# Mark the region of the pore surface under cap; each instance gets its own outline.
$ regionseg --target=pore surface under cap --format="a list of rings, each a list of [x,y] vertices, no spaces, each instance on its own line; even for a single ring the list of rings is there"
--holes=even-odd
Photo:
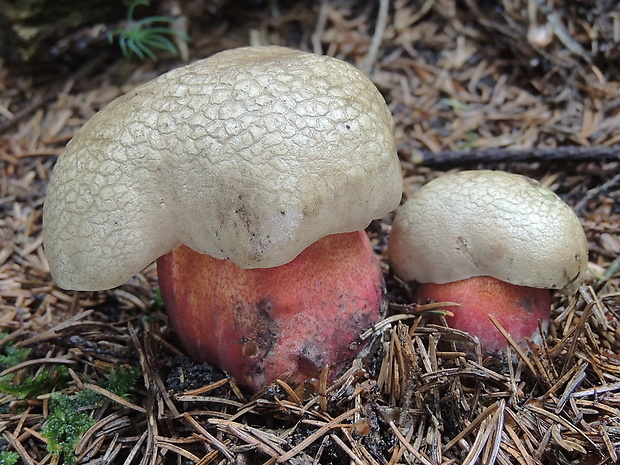
[[[60,287],[86,290],[105,289],[119,285],[159,257],[181,244],[214,257],[230,259],[245,268],[270,267],[287,263],[308,246],[325,235],[359,230],[398,206],[403,181],[393,139],[393,121],[384,100],[371,81],[351,65],[335,59],[280,47],[250,47],[227,51],[170,72],[118,98],[91,119],[75,136],[57,163],[48,188],[44,216],[44,243],[52,274]]]
[[[537,182],[524,176],[499,171],[482,170],[463,172],[441,176],[425,185],[400,207],[393,226],[389,243],[390,263],[396,274],[404,279],[441,284],[483,275],[490,276],[513,284],[532,287],[575,290],[581,281],[587,265],[587,241],[582,227],[573,210],[554,193]]]

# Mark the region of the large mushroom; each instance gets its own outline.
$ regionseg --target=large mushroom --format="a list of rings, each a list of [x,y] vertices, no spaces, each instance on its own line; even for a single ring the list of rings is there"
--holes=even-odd
[[[540,321],[544,327],[549,324],[551,297],[549,289],[561,289],[574,293],[583,279],[588,260],[586,236],[573,210],[553,192],[529,177],[499,171],[481,170],[444,175],[428,183],[411,196],[397,212],[388,246],[390,263],[395,274],[405,280],[419,282],[416,295],[419,300],[450,301],[460,303],[462,307],[449,309],[456,315],[448,320],[450,325],[478,337],[484,353],[502,353],[507,346],[507,341],[488,316],[494,317],[516,342],[526,348],[526,338],[538,338]]]
[[[383,280],[380,264],[363,229],[372,221],[396,208],[401,198],[402,178],[394,142],[392,117],[382,97],[370,80],[354,67],[337,59],[279,47],[249,47],[226,51],[167,73],[115,100],[96,115],[76,134],[58,161],[49,184],[44,213],[44,244],[53,278],[63,289],[100,290],[119,286],[156,259],[164,302],[180,340],[194,359],[219,365],[252,391],[287,373],[292,383],[317,376],[326,365],[334,376],[363,346],[357,335],[378,321],[383,304]]]

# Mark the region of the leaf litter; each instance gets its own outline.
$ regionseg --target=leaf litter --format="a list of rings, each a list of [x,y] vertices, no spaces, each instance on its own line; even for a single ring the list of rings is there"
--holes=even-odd
[[[528,352],[513,350],[514,361],[504,369],[475,350],[472,356],[458,349],[463,342],[476,348],[476,338],[449,327],[450,306],[415,305],[410,284],[400,281],[388,271],[385,249],[393,214],[371,224],[367,230],[384,263],[390,310],[384,320],[363,336],[372,339],[371,349],[329,385],[327,366],[320,379],[301,387],[289,386],[283,378],[251,398],[220,370],[193,362],[185,356],[157,297],[156,269],[153,265],[118,289],[102,292],[66,292],[53,285],[42,248],[41,220],[45,189],[55,159],[82,124],[115,97],[181,63],[172,56],[127,67],[119,53],[99,52],[89,63],[40,75],[2,66],[0,96],[0,424],[0,459],[32,464],[78,463],[87,464],[279,464],[614,464],[620,452],[620,176],[619,138],[620,114],[620,11],[613,0],[566,5],[538,0],[505,0],[499,3],[447,0],[358,2],[325,0],[314,2],[255,2],[232,8],[228,1],[180,6],[189,24],[191,59],[251,43],[288,45],[342,58],[365,70],[383,93],[395,117],[398,147],[405,176],[404,199],[426,182],[450,170],[490,168],[530,175],[558,193],[578,214],[589,240],[590,261],[586,281],[575,296],[554,295],[551,328],[541,344],[531,344]],[[75,454],[57,449],[49,427],[60,420],[58,404],[76,420],[72,431],[63,431]],[[112,383],[122,373],[139,372],[139,376]]]

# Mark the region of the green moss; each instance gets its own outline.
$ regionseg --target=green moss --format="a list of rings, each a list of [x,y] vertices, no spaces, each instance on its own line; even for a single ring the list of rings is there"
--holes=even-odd
[[[78,443],[86,431],[96,423],[88,412],[94,407],[101,404],[103,397],[95,391],[86,389],[75,394],[71,395],[55,392],[51,397],[48,417],[41,432],[42,435],[48,439],[47,449],[52,453],[62,455],[65,465],[74,465],[77,459],[74,452]],[[117,369],[112,369],[108,379],[98,385],[119,396],[127,398],[137,379],[140,374],[140,370],[137,366],[128,368],[122,365]]]
[[[89,428],[95,424],[95,420],[87,413],[85,408],[91,406],[93,398],[88,393],[93,391],[83,391],[74,395],[68,395],[60,393],[53,393],[50,400],[49,414],[41,433],[48,441],[47,450],[55,454],[61,454],[65,465],[72,465],[76,463],[75,449],[82,436]]]
[[[55,386],[63,385],[71,379],[66,367],[62,366],[53,366],[40,371],[34,376],[28,377],[21,379],[17,382],[12,374],[0,378],[0,392],[13,395],[20,399],[32,398],[42,393],[49,391],[50,387]]]
[[[16,452],[12,451],[7,451],[8,442],[4,438],[0,437],[0,465],[14,465],[19,460],[19,456]]]
[[[63,366],[56,366],[52,365],[39,371],[36,375],[23,378],[16,377],[16,373],[10,373],[0,378],[0,393],[9,394],[16,396],[20,399],[31,398],[49,390],[49,387],[64,383],[70,379],[67,368]],[[13,367],[27,360],[30,350],[29,348],[20,348],[11,343],[8,343],[0,348],[0,371]],[[8,336],[6,333],[0,333],[0,340]]]
[[[16,453],[11,451],[1,451],[0,454],[0,465],[12,465],[16,464],[20,456]]]
[[[54,391],[50,396],[49,415],[40,433],[48,440],[47,449],[54,454],[59,455],[65,465],[72,465],[76,464],[75,448],[86,431],[96,423],[90,412],[102,403],[104,397],[91,389],[85,389],[72,395]],[[67,368],[61,365],[49,365],[38,370],[36,376],[18,377],[16,373],[10,373],[0,378],[0,392],[13,395],[22,399],[35,397],[42,393],[66,388],[72,379]],[[141,373],[139,366],[129,367],[123,365],[110,371],[108,378],[97,384],[103,388],[121,397],[129,399],[130,392]],[[15,347],[10,342],[0,348],[0,372],[26,361],[31,349]],[[0,465],[13,465],[20,457],[13,452],[3,450],[0,443]],[[0,340],[7,335],[0,334]]]
[[[25,348],[19,348],[12,344],[9,343],[4,345],[0,354],[0,371],[9,368],[25,361],[31,349]],[[8,336],[3,332],[0,336],[0,340],[1,340]]]
[[[140,367],[134,366],[128,368],[122,364],[118,369],[112,369],[109,376],[108,380],[102,383],[102,387],[121,397],[128,399],[130,391],[135,385],[136,382],[141,373]]]

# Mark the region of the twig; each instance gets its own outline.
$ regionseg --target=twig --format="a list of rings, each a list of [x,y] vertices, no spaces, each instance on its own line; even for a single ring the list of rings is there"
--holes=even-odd
[[[59,364],[70,365],[75,364],[76,361],[63,358],[44,358],[38,359],[30,360],[17,364],[4,370],[0,373],[0,378],[14,372],[33,365]]]
[[[313,33],[311,38],[313,50],[314,53],[319,55],[323,54],[322,46],[321,42],[327,21],[328,4],[328,0],[322,0],[318,16],[316,27]]]
[[[228,449],[225,444],[224,444],[215,437],[204,428],[192,417],[186,412],[183,415],[184,418],[196,432],[203,436],[208,443],[218,450],[225,456],[228,461],[233,462],[234,460],[234,456]]]
[[[498,147],[492,148],[474,149],[467,151],[460,151],[446,150],[439,152],[422,151],[419,161],[413,154],[414,162],[429,166],[457,166],[462,164],[483,163],[496,164],[496,163],[533,161],[542,162],[566,162],[620,160],[620,146],[615,145],[610,147],[602,146],[591,147],[573,146],[565,146],[554,148],[543,148],[521,149]],[[398,149],[405,155],[415,153],[411,148],[405,146]]]
[[[339,437],[332,433],[329,437],[349,456],[356,465],[365,465],[363,461],[358,457],[355,454]]]
[[[135,443],[127,457],[123,463],[123,465],[127,465],[131,464],[133,460],[139,453],[144,443],[148,437],[148,431],[144,431],[144,432],[140,437],[136,443]]]
[[[91,443],[92,439],[95,435],[102,437],[101,431],[111,426],[109,425],[116,425],[119,421],[123,422],[124,426],[128,426],[131,422],[127,417],[127,410],[121,410],[110,415],[100,420],[85,432],[75,448],[75,453],[79,456],[85,454],[87,447],[90,447],[89,443]]]
[[[185,391],[182,395],[192,396],[193,395],[200,395],[223,386],[229,382],[228,378],[222,378],[222,379],[196,389]]]
[[[591,388],[575,392],[570,395],[574,398],[579,398],[589,396],[597,396],[604,393],[613,391],[620,390],[620,382],[618,382],[605,386],[598,386]]]
[[[280,463],[285,462],[301,452],[307,447],[324,435],[331,429],[343,421],[349,418],[359,411],[357,408],[353,408],[333,419],[321,427],[286,453],[280,456],[277,461]]]
[[[476,463],[485,445],[487,445],[490,437],[494,432],[501,437],[501,432],[503,428],[503,414],[505,405],[503,399],[498,406],[498,409],[491,418],[486,417],[482,423],[482,425],[476,436],[476,438],[463,462],[463,465],[472,465]],[[494,461],[487,462],[483,460],[484,463],[494,463]],[[502,421],[501,425],[499,424],[500,420]]]
[[[613,178],[601,185],[595,188],[588,191],[584,196],[575,206],[575,210],[579,211],[591,200],[596,196],[601,193],[607,191],[615,185],[620,183],[620,173],[617,173]]]
[[[599,433],[601,436],[604,445],[609,457],[611,458],[612,463],[618,463],[618,455],[616,449],[612,443],[604,425],[601,423],[599,426]]]
[[[105,397],[106,397],[126,407],[137,411],[142,413],[146,413],[146,409],[143,408],[128,401],[122,397],[108,390],[94,384],[88,383],[84,383],[83,386],[84,388],[89,389],[98,393]]]
[[[504,415],[506,406],[506,402],[503,398],[499,404],[498,410],[493,417],[493,424],[489,426],[492,432],[491,438],[483,455],[483,463],[488,463],[492,464],[496,463],[497,457],[499,455],[505,419]]]
[[[35,465],[35,463],[26,450],[12,433],[6,430],[3,434],[4,439],[11,445],[20,456],[23,461],[25,465]]]
[[[35,335],[35,336],[29,338],[18,342],[16,346],[22,347],[41,342],[46,340],[58,338],[63,330],[70,328],[81,323],[88,325],[109,327],[111,325],[105,325],[101,322],[89,321],[81,322],[79,321],[89,317],[93,314],[94,310],[85,310],[87,311],[82,311],[69,319],[60,323],[56,326],[48,330]],[[78,299],[79,293],[74,294],[76,300]]]
[[[390,328],[393,323],[404,320],[415,318],[424,313],[433,314],[441,314],[445,316],[455,316],[452,312],[444,309],[448,307],[460,307],[461,304],[450,302],[433,302],[433,303],[421,305],[413,304],[390,304],[390,308],[398,313],[387,317],[377,323],[372,327],[360,334],[360,339],[364,340],[376,333],[378,333]]]
[[[420,462],[425,465],[433,465],[427,458],[418,451],[411,446],[411,445],[397,428],[393,421],[389,421],[389,425],[391,429],[394,433],[398,440],[407,450],[410,453]]]
[[[566,355],[564,363],[562,369],[562,374],[566,373],[571,365],[573,364],[574,355],[576,351],[577,345],[582,334],[587,320],[588,320],[592,311],[593,305],[592,301],[588,304],[587,304],[578,322],[573,335],[572,336],[573,339]]]
[[[557,402],[555,413],[558,414],[562,411],[566,403],[572,396],[574,392],[581,384],[581,383],[587,376],[586,369],[587,371],[588,365],[577,362],[579,363],[576,365],[578,369],[567,384],[565,389],[563,393]]]
[[[149,464],[154,465],[157,458],[157,446],[155,442],[155,437],[158,436],[158,424],[156,418],[156,401],[154,397],[155,385],[152,380],[151,373],[151,368],[143,346],[139,339],[136,331],[131,324],[128,324],[128,331],[131,337],[133,343],[138,353],[143,375],[145,385],[147,389],[147,395],[145,400],[147,421],[146,440],[146,447],[140,464],[145,465]]]
[[[491,321],[502,334],[506,339],[507,341],[512,347],[519,355],[534,376],[536,376],[537,372],[531,361],[525,352],[521,348],[514,340],[511,336],[502,326],[499,322],[493,315],[489,314],[488,317]]]
[[[594,449],[598,449],[596,445],[590,437],[584,432],[575,426],[569,421],[542,408],[532,405],[526,405],[526,409],[527,409],[551,420],[557,424],[563,426],[574,433],[578,434],[586,440]]]
[[[280,447],[287,443],[285,440],[275,435],[250,426],[232,421],[228,419],[217,419],[211,418],[207,421],[211,424],[214,425],[220,430],[233,435],[266,454],[274,458],[286,452]]]
[[[497,403],[494,403],[485,408],[483,412],[455,437],[444,447],[442,452],[444,454],[466,436],[474,429],[478,427],[484,420],[495,413],[499,406]]]
[[[375,25],[375,29],[364,64],[364,70],[368,75],[371,72],[377,60],[378,53],[383,39],[383,34],[385,30],[389,8],[390,0],[380,0],[377,21]]]
[[[200,458],[190,452],[175,444],[170,442],[168,442],[159,437],[156,437],[155,440],[156,445],[161,449],[166,449],[176,453],[178,455],[190,460],[194,463],[200,462]]]

